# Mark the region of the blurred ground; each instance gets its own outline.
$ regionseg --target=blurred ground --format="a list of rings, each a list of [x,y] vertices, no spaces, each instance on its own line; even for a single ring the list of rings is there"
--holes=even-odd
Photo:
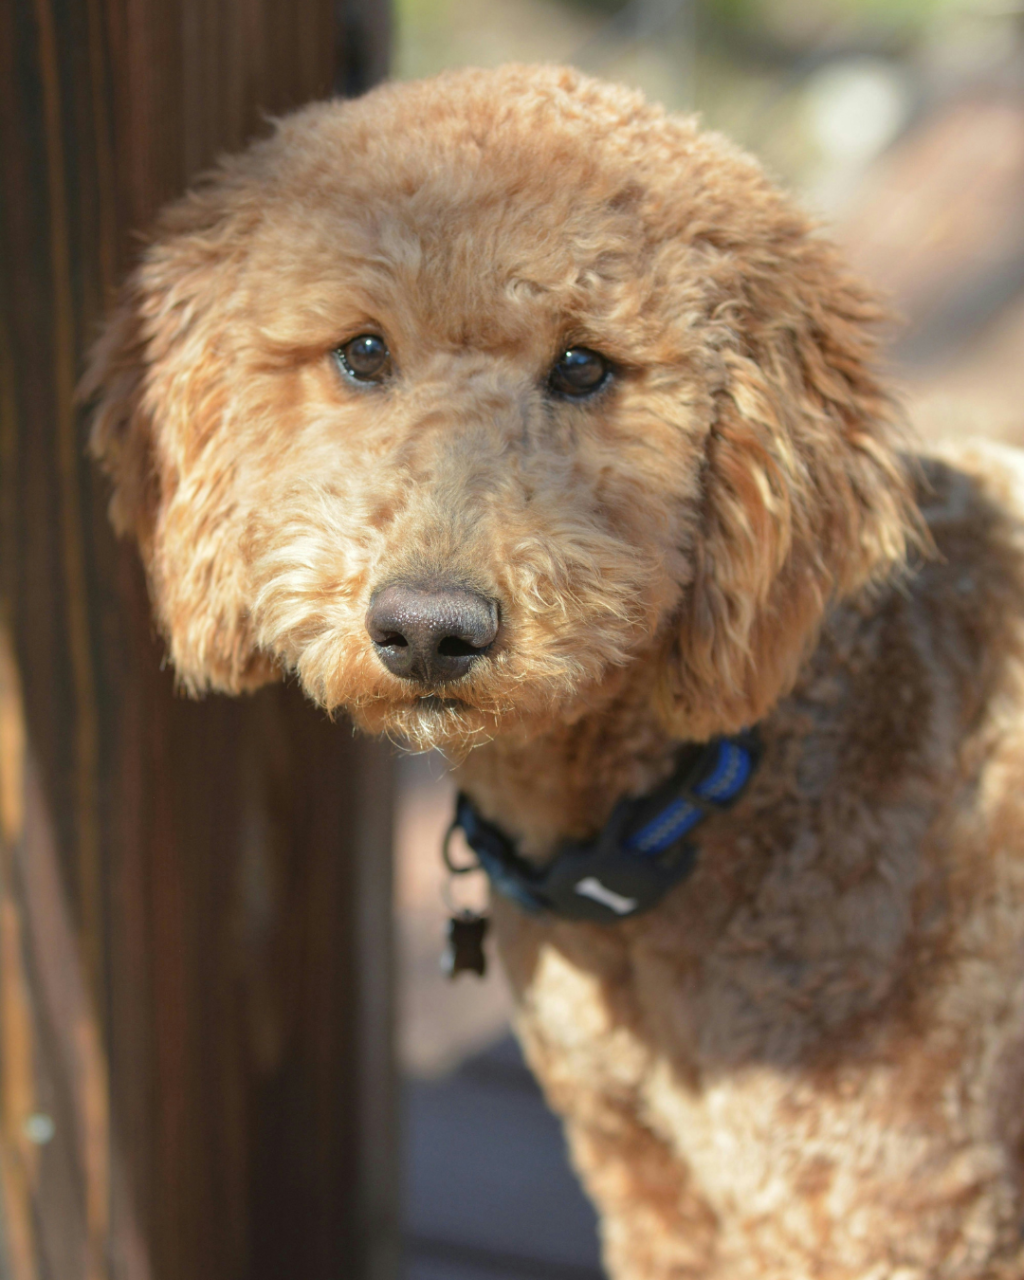
[[[977,433],[1024,444],[1024,0],[633,0],[398,0],[394,73],[403,79],[446,67],[514,60],[571,62],[588,71],[636,85],[675,110],[699,110],[708,126],[722,129],[751,149],[819,215],[854,263],[889,298],[895,315],[888,364],[914,427],[925,439]],[[445,919],[439,849],[453,803],[440,760],[407,758],[401,762],[397,854],[397,904],[401,962],[401,1049],[407,1087],[409,1280],[583,1280],[598,1274],[592,1220],[565,1168],[560,1137],[508,1039],[509,996],[501,974],[449,983],[437,968]]]

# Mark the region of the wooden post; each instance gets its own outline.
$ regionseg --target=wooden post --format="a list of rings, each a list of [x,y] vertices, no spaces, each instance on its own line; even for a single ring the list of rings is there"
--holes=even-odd
[[[153,628],[135,549],[115,541],[106,522],[106,486],[88,463],[73,388],[114,286],[132,260],[132,235],[203,166],[263,128],[263,117],[332,91],[339,41],[332,0],[17,0],[0,6],[0,1194],[6,1275],[15,1280],[380,1280],[396,1274],[396,1169],[390,1014],[389,764],[381,749],[319,715],[294,688],[276,687],[244,700],[176,698]]]

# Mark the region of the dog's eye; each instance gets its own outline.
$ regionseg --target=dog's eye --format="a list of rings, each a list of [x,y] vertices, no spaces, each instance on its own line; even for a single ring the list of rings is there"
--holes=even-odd
[[[610,372],[609,362],[598,353],[585,347],[574,347],[565,351],[554,365],[549,376],[549,387],[559,395],[579,398],[598,390],[608,379]]]
[[[344,373],[355,380],[362,382],[381,382],[390,370],[390,354],[383,338],[374,334],[363,334],[354,338],[336,350],[335,355]]]

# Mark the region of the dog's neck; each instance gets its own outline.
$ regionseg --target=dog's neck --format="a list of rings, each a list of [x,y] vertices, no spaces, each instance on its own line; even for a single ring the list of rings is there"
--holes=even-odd
[[[529,739],[499,738],[474,750],[455,771],[456,780],[481,813],[515,839],[524,857],[542,859],[564,838],[587,838],[603,827],[618,799],[646,793],[671,773],[680,743],[660,723],[644,690],[624,690],[613,702],[567,725],[561,724]]]

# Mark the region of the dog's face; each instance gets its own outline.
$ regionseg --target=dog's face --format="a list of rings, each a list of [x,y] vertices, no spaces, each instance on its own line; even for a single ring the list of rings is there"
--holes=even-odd
[[[629,685],[656,702],[679,736],[698,737],[755,721],[790,682],[827,602],[900,558],[908,525],[903,488],[889,449],[886,404],[864,366],[872,304],[749,159],[626,92],[553,69],[512,68],[384,89],[359,101],[304,110],[169,211],[95,355],[86,386],[98,399],[94,444],[115,480],[114,519],[138,535],[170,653],[186,686],[241,690],[290,669],[325,707],[347,706],[368,728],[458,750],[513,725],[524,733],[572,718]]]

